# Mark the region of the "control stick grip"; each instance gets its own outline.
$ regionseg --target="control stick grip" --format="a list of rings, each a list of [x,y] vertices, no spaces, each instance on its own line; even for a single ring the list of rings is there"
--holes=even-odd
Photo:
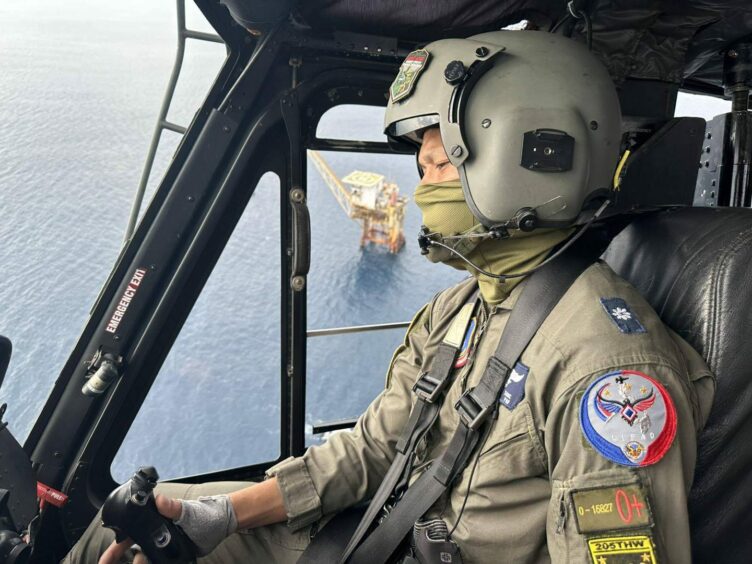
[[[156,506],[153,490],[158,480],[158,473],[154,467],[141,467],[130,480],[113,491],[106,500],[102,508],[102,525],[115,531],[117,543],[129,538],[141,548],[152,564],[195,564],[198,549],[181,528],[174,524],[172,520],[161,515]]]

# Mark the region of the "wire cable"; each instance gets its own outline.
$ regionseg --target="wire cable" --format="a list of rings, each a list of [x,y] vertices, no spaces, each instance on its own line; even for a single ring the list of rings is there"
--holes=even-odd
[[[566,14],[560,18],[553,26],[550,30],[550,33],[556,33],[564,23],[568,21],[570,16]]]
[[[483,449],[488,439],[492,426],[490,423],[484,432],[484,435],[480,444],[477,450],[478,454],[475,460],[468,480],[468,484],[464,499],[456,520],[446,538],[451,539],[452,535],[455,531],[463,515],[468,499],[474,476],[477,469],[480,458],[483,453]]]
[[[592,24],[591,20],[589,16],[585,11],[581,11],[580,13],[585,22],[587,47],[589,51],[592,51]]]
[[[570,0],[567,5],[567,9],[571,17],[576,20],[582,19],[585,24],[586,41],[588,50],[592,51],[592,23],[589,16],[585,10],[575,5],[575,0]]]

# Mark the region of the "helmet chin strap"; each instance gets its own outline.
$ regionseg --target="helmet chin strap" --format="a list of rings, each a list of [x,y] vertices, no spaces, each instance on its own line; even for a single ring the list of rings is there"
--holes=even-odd
[[[529,231],[533,229],[524,229],[518,220],[519,212],[513,220],[491,228],[485,232],[473,232],[451,236],[444,236],[436,232],[430,232],[426,226],[422,226],[418,239],[422,254],[428,254],[430,246],[442,248],[455,255],[481,275],[498,280],[502,283],[507,279],[523,277],[533,273],[557,258],[580,238],[602,214],[605,209],[612,203],[607,199],[596,211],[590,219],[563,245],[553,254],[536,267],[520,273],[508,274],[494,274],[483,269],[451,245],[446,243],[454,243],[454,245],[463,240],[473,239],[477,240],[492,239],[504,239],[509,237],[508,228],[515,228]],[[529,217],[530,210],[525,208],[525,218]]]

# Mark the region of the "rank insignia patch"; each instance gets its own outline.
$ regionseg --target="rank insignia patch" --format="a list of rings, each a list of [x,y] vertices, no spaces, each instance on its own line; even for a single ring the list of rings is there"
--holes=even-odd
[[[628,370],[618,370],[602,376],[590,385],[580,401],[579,418],[583,434],[596,451],[608,459],[618,464],[636,467],[648,466],[659,461],[670,448],[676,433],[677,419],[674,405],[666,389],[657,381],[644,373]]]
[[[466,365],[470,356],[472,343],[475,331],[476,323],[475,317],[473,318],[468,325],[461,348],[454,365],[454,368],[461,368]]]
[[[390,88],[391,101],[395,102],[405,98],[410,95],[420,73],[425,67],[429,57],[428,51],[421,49],[412,52],[408,55],[401,65],[398,73]]]
[[[647,333],[645,329],[627,303],[622,298],[601,298],[600,301],[605,311],[616,325],[622,333]]]
[[[656,564],[657,561],[651,535],[647,534],[640,535],[618,536],[588,539],[588,548],[594,564]]]
[[[507,380],[500,400],[501,404],[511,410],[515,408],[525,396],[525,385],[526,379],[529,373],[529,368],[522,363],[518,362],[509,376]]]

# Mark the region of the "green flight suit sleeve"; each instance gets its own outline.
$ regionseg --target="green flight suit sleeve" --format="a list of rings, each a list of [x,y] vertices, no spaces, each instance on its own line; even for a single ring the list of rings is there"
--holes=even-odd
[[[592,562],[596,564],[611,562],[656,562],[683,563],[691,561],[687,497],[691,485],[696,459],[697,435],[708,415],[710,403],[702,398],[713,398],[714,382],[712,375],[699,358],[693,366],[678,366],[673,362],[647,358],[600,369],[572,379],[574,383],[556,398],[545,422],[545,444],[548,455],[552,492],[547,518],[547,543],[552,562]],[[633,467],[612,462],[588,442],[583,431],[581,406],[588,387],[610,371],[624,369],[638,371],[648,375],[662,384],[673,402],[676,413],[676,434],[670,447],[657,462],[643,467]],[[612,437],[616,443],[623,439]]]
[[[387,373],[386,388],[369,406],[352,430],[334,433],[325,444],[311,447],[302,457],[287,459],[269,470],[266,475],[277,477],[283,497],[290,529],[297,530],[314,522],[324,515],[336,512],[369,498],[374,494],[394,458],[396,444],[407,421],[413,401],[411,390],[421,368],[423,348],[427,339],[430,310],[430,303],[418,312],[407,331],[403,344],[396,350]]]

